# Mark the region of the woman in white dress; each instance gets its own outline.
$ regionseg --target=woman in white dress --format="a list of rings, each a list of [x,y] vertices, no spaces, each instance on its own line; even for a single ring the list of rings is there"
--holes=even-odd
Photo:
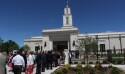
[[[27,66],[25,74],[33,74],[34,62],[34,58],[31,51],[28,51],[27,54]]]

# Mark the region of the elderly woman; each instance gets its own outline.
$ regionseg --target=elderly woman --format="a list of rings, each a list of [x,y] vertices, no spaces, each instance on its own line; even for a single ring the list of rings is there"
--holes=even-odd
[[[0,48],[0,74],[6,74],[6,57],[3,53],[2,55],[2,50]]]

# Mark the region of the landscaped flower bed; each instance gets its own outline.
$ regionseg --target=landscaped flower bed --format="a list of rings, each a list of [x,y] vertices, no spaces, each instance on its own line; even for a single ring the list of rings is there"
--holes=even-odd
[[[96,64],[96,66],[94,67],[90,66],[92,65],[88,65],[84,67],[83,68],[81,64],[76,64],[78,65],[74,68],[70,67],[69,63],[68,65],[66,65],[62,67],[61,67],[52,73],[50,74],[125,74],[125,72],[121,70],[118,68],[110,66],[106,67],[102,67],[101,64]]]

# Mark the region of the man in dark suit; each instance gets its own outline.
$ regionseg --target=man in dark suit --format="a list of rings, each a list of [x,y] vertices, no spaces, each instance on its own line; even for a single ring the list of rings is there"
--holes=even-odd
[[[47,67],[47,71],[50,67],[51,70],[52,68],[53,56],[51,51],[48,51],[47,55],[46,55]]]
[[[36,57],[35,62],[37,65],[36,70],[36,74],[41,74],[41,70],[42,60],[42,54],[40,52],[40,50],[39,50]]]
[[[24,67],[23,72],[25,72],[27,65],[27,59],[26,55],[24,51],[23,50],[21,56],[22,56],[25,62],[25,69]]]
[[[42,72],[45,72],[46,62],[46,53],[44,52],[42,52]]]
[[[54,67],[57,67],[58,63],[58,56],[56,51],[55,53],[54,51],[53,56]]]

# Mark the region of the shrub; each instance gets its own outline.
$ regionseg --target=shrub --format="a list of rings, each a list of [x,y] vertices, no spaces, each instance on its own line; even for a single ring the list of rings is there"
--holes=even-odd
[[[117,64],[122,64],[124,62],[122,61],[118,61]]]
[[[95,70],[93,69],[91,69],[89,74],[95,74]]]
[[[96,61],[96,64],[100,64],[100,62],[98,61]]]
[[[89,64],[93,64],[93,62],[89,62]]]
[[[101,70],[103,68],[101,64],[96,64],[95,67],[96,69]]]
[[[83,74],[83,71],[82,64],[77,64],[76,69],[76,70],[75,74]]]
[[[111,71],[111,74],[120,74],[120,69],[116,67],[113,67]]]
[[[113,54],[113,57],[124,57],[124,55],[120,54]]]
[[[67,64],[63,66],[68,70],[72,69],[71,68],[71,65],[70,64]]]
[[[73,62],[70,63],[73,64]]]
[[[97,74],[106,74],[102,71],[98,71],[100,72]]]
[[[69,71],[64,67],[62,67],[61,70],[62,73],[67,73]]]
[[[108,68],[112,68],[114,66],[110,65],[109,64]]]
[[[76,71],[82,71],[82,64],[77,64],[76,69]]]
[[[78,64],[78,62],[74,62],[74,64]]]
[[[113,63],[116,63],[117,61],[117,64],[122,64],[122,61],[124,61],[124,57],[113,57],[112,60]]]
[[[83,74],[83,71],[76,71],[75,74]]]
[[[82,62],[82,64],[85,64],[85,62]]]
[[[53,74],[63,74],[63,72],[59,71],[56,72],[56,73]]]
[[[89,64],[87,65],[86,65],[84,69],[87,70],[91,70],[92,68],[93,67]]]
[[[64,73],[60,70],[58,69],[51,74],[62,74]]]
[[[116,60],[112,60],[113,65],[114,64],[117,64],[117,61]]]
[[[104,60],[103,63],[104,64],[108,64],[108,61]]]
[[[102,66],[102,71],[107,71],[108,69],[107,65],[106,67],[105,65],[103,68]]]

